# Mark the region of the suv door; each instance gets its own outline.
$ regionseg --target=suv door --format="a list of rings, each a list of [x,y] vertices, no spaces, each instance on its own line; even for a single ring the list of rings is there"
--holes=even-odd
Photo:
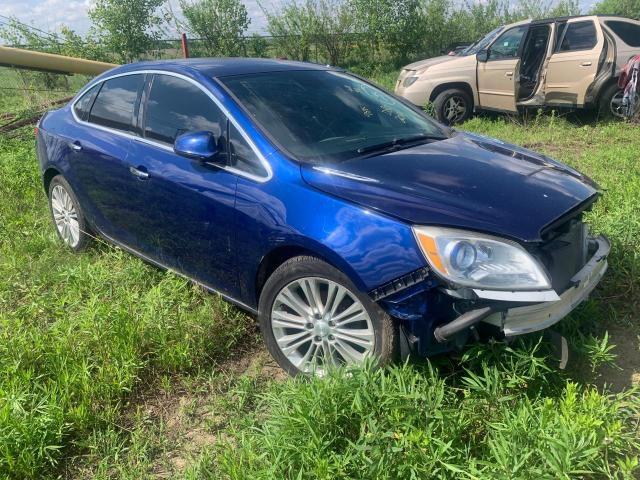
[[[548,64],[545,89],[545,103],[552,105],[584,106],[588,89],[595,79],[604,44],[604,37],[600,24],[591,17],[586,18],[582,17],[567,20],[563,28],[561,24],[556,36],[557,41]]]
[[[227,117],[205,91],[192,81],[173,75],[156,73],[143,100],[143,137],[133,142],[130,164],[133,169],[144,172],[144,206],[139,223],[136,227],[143,254],[164,266],[175,270],[230,296],[235,296],[237,284],[235,238],[236,221],[235,202],[237,174],[229,170]],[[210,131],[216,137],[219,154],[211,163],[185,158],[174,153],[173,144],[176,136],[191,131]]]
[[[509,29],[502,33],[488,49],[486,61],[479,60],[477,68],[477,78],[480,108],[517,112],[516,101],[517,81],[523,40],[528,29],[528,25],[521,25]]]

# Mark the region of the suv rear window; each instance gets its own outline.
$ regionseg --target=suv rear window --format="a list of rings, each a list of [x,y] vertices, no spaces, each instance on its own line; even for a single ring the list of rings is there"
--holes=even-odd
[[[606,21],[605,25],[611,29],[623,42],[632,47],[640,47],[640,25],[635,24],[623,21]]]
[[[593,48],[597,43],[597,35],[595,26],[593,21],[587,21],[577,22],[567,24],[566,30],[562,42],[558,51],[562,52],[566,51],[589,50]]]
[[[89,122],[124,131],[133,131],[133,118],[138,92],[142,87],[144,80],[144,76],[140,74],[135,74],[115,78],[105,81],[96,98],[89,116]]]

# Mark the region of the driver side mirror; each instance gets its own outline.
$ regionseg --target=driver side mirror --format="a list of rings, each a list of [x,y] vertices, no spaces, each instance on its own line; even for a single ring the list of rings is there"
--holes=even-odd
[[[487,62],[487,61],[489,57],[489,50],[487,49],[481,51],[476,54],[477,61],[484,63]]]
[[[176,154],[192,159],[203,161],[211,161],[218,153],[217,143],[215,137],[212,132],[206,131],[198,131],[194,132],[187,132],[180,135],[175,139],[173,149]]]

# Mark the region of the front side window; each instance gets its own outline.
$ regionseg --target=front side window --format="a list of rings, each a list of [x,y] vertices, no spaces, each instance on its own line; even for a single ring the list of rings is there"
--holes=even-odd
[[[566,28],[565,33],[559,48],[559,52],[582,50],[591,50],[597,43],[597,32],[593,21],[583,21],[581,22],[569,23]]]
[[[134,131],[133,120],[137,97],[138,93],[142,88],[144,81],[144,76],[139,74],[118,77],[105,81],[96,98],[89,116],[89,122],[108,127],[124,131]]]
[[[266,176],[267,174],[257,155],[234,125],[229,121],[229,163],[231,167],[256,176]]]
[[[98,92],[100,85],[95,85],[86,92],[76,101],[73,107],[75,113],[80,120],[86,121],[88,117],[90,110],[97,92]]]
[[[299,161],[319,163],[339,161],[361,156],[381,145],[403,143],[416,138],[442,138],[447,136],[446,131],[422,114],[391,95],[353,76],[338,71],[305,70],[261,73],[221,77],[220,80],[245,108],[253,119],[271,136],[274,141]]]
[[[225,115],[199,87],[183,79],[167,75],[155,75],[145,109],[145,127],[144,134],[146,138],[172,145],[176,137],[183,133],[191,131],[208,131],[213,133],[220,146],[226,121]]]
[[[504,28],[501,26],[492,31],[486,35],[481,39],[477,41],[465,49],[461,53],[460,51],[460,56],[474,55],[487,48],[496,37]]]
[[[628,22],[615,20],[605,22],[606,26],[610,28],[623,42],[632,47],[640,47],[640,25]]]
[[[492,45],[489,51],[488,60],[496,60],[517,58],[519,53],[520,45],[528,27],[526,26],[519,26],[511,29],[503,33]]]

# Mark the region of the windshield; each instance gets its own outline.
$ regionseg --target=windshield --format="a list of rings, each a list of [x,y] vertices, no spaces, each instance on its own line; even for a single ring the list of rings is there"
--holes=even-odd
[[[235,96],[262,128],[266,130],[277,143],[298,160],[317,163],[334,162],[352,158],[390,146],[396,147],[413,143],[447,137],[445,129],[391,95],[351,75],[335,71],[308,70],[304,71],[285,71],[223,77],[221,81]]]
[[[475,55],[482,50],[488,47],[503,29],[503,26],[500,26],[489,33],[484,37],[478,41],[474,43],[458,54],[461,56]]]

